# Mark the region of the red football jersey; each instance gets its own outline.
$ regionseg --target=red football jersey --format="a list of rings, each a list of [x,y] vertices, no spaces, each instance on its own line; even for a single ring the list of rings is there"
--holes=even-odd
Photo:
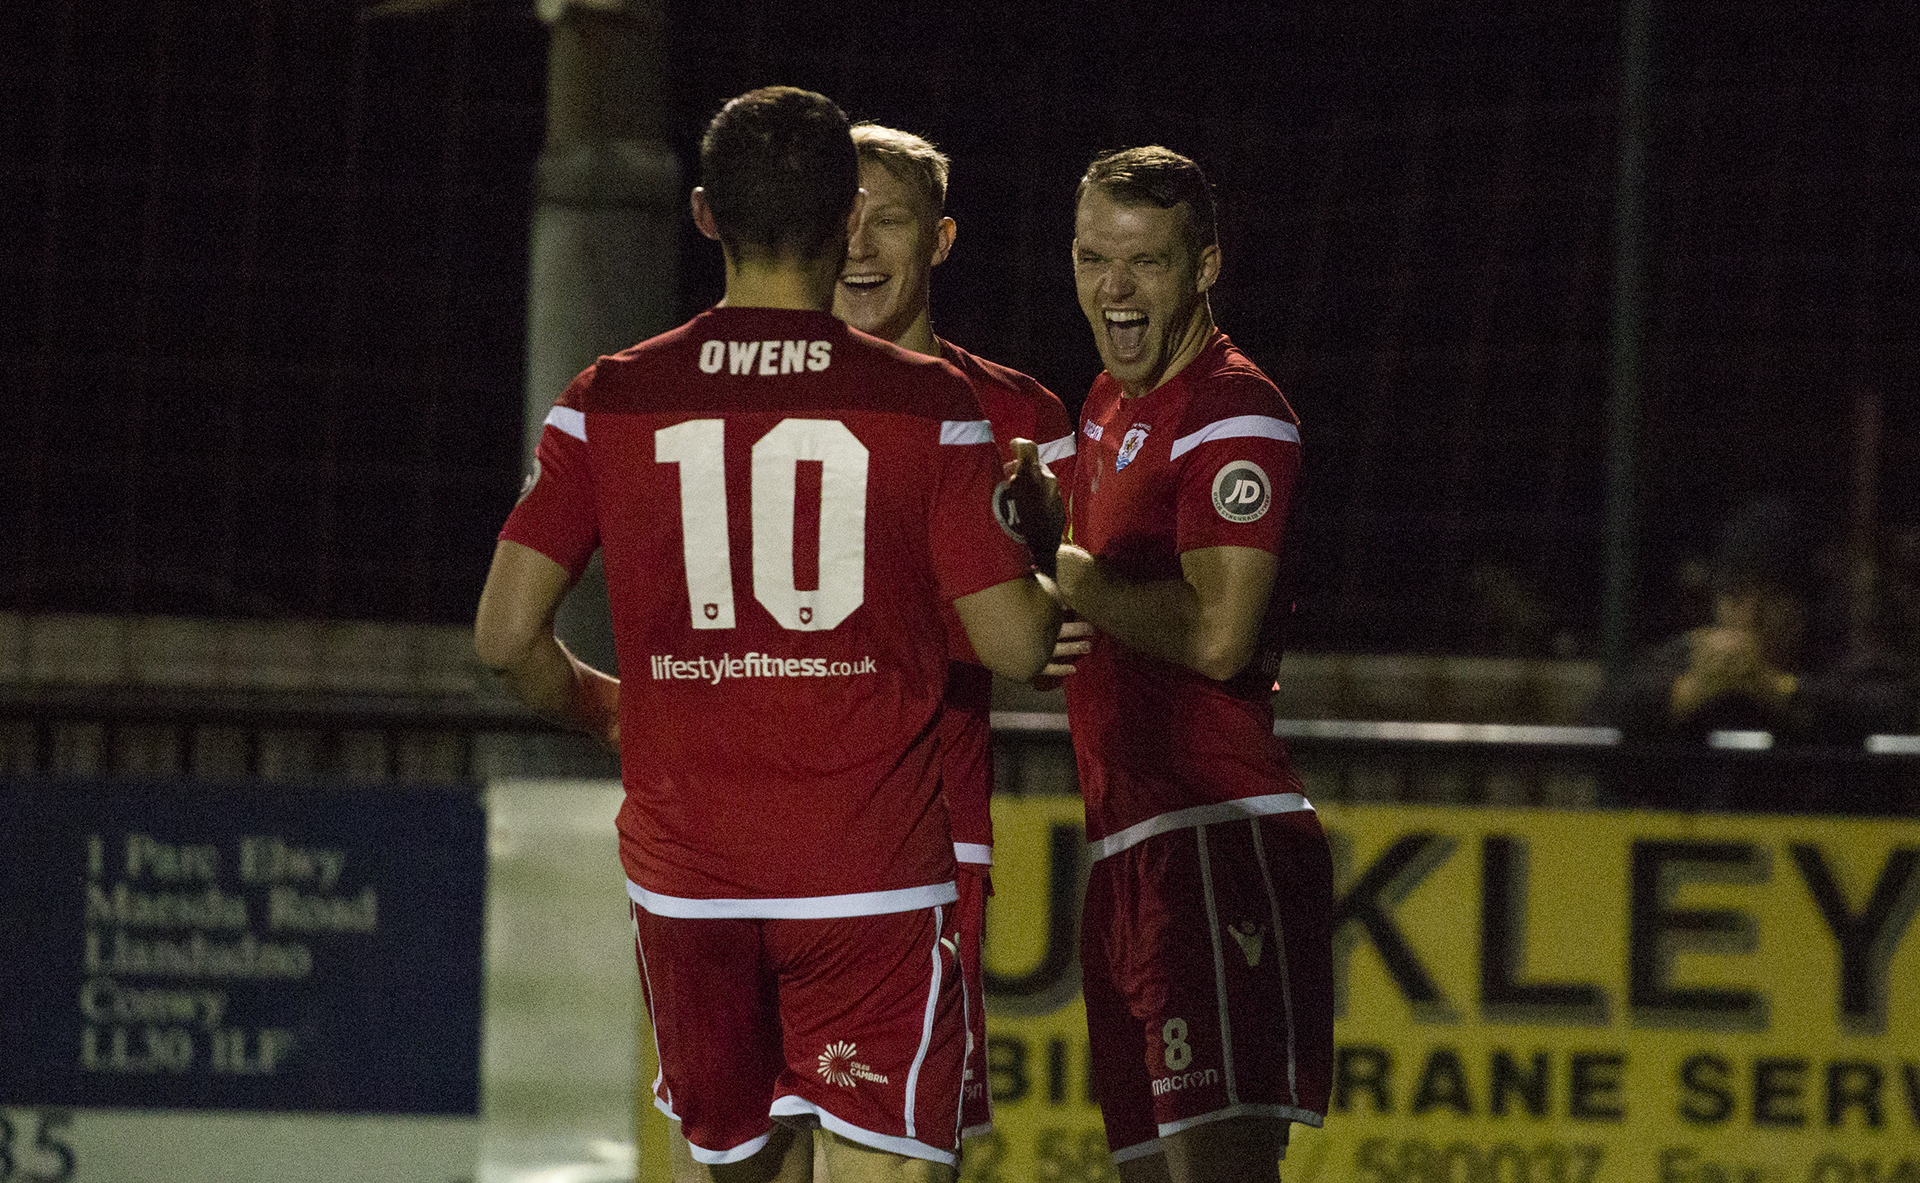
[[[961,862],[990,864],[992,840],[990,802],[993,780],[989,726],[992,674],[977,663],[963,631],[954,620],[949,627],[955,646],[940,730],[943,771],[953,828],[955,856]],[[939,343],[942,358],[955,365],[968,380],[988,418],[1003,462],[1012,460],[1011,439],[1032,439],[1065,492],[1069,485],[1075,451],[1075,430],[1065,407],[1054,394],[1028,375],[979,357],[942,339]]]
[[[1277,387],[1222,334],[1217,332],[1200,355],[1171,379],[1138,399],[1127,399],[1109,374],[1096,379],[1085,405],[1069,506],[1070,539],[1131,580],[1150,581],[1183,577],[1179,557],[1186,551],[1224,545],[1258,548],[1280,555],[1301,451],[1296,417]],[[1209,814],[1178,815],[1197,806],[1299,791],[1299,781],[1272,727],[1270,696],[1289,604],[1287,589],[1277,583],[1254,658],[1231,682],[1216,682],[1186,668],[1129,650],[1102,633],[1065,685],[1090,839],[1102,856],[1164,829],[1211,819]]]
[[[501,533],[578,573],[597,546],[603,553],[622,680],[620,710],[624,803],[617,819],[631,895],[652,913],[671,916],[824,916],[883,913],[953,900],[953,857],[935,736],[950,644],[941,612],[951,600],[1028,573],[1027,553],[1001,530],[990,509],[1000,461],[971,388],[951,367],[856,332],[826,313],[716,307],[677,329],[598,362],[573,382],[549,416],[538,450],[538,476]]]

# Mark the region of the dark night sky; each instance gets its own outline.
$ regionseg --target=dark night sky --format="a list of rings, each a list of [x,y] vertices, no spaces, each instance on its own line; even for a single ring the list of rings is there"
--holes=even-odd
[[[1619,16],[1609,5],[1457,2],[1151,6],[1032,3],[942,12],[901,5],[668,4],[668,137],[689,171],[700,126],[726,96],[775,80],[824,90],[853,114],[925,133],[952,153],[960,245],[935,280],[935,322],[945,336],[1034,374],[1075,405],[1098,366],[1066,267],[1073,180],[1096,149],[1159,141],[1200,159],[1220,189],[1226,274],[1214,304],[1220,322],[1288,391],[1306,426],[1301,643],[1312,648],[1538,652],[1555,631],[1592,653],[1599,584]],[[0,445],[0,608],[456,620],[468,616],[495,530],[516,489],[531,169],[542,131],[546,33],[523,4],[489,1],[410,20],[357,24],[347,0],[41,0],[0,17],[0,169],[11,227],[0,255],[0,392],[15,416]],[[1838,522],[1851,497],[1856,402],[1877,393],[1886,417],[1879,489],[1889,523],[1915,517],[1920,230],[1920,103],[1910,10],[1897,2],[1795,7],[1789,15],[1713,0],[1656,0],[1656,98],[1649,161],[1648,381],[1641,494],[1645,620],[1664,623],[1672,567],[1745,495],[1792,491]],[[689,230],[683,239],[681,307],[690,314],[718,293],[718,256]],[[1549,625],[1515,631],[1513,598],[1535,601]]]

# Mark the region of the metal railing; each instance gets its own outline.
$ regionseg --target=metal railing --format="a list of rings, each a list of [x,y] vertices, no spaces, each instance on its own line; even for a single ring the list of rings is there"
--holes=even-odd
[[[509,700],[471,696],[298,694],[67,687],[0,692],[0,774],[283,782],[335,781],[476,785],[497,777],[618,777],[618,760],[586,739],[534,718]],[[1311,797],[1331,801],[1566,807],[1629,807],[1920,816],[1920,735],[1873,735],[1851,746],[1776,746],[1765,733],[1721,732],[1702,745],[1630,745],[1612,728],[1475,723],[1281,719],[1274,727],[1293,755]],[[1015,793],[1073,793],[1079,791],[1065,714],[1004,710],[993,714],[998,790]]]
[[[1920,815],[1920,735],[1878,734],[1855,745],[1777,745],[1767,732],[1715,732],[1702,744],[1633,744],[1609,727],[1438,722],[1280,719],[1274,731],[1288,745],[1310,796],[1324,800],[1522,806],[1662,808],[1692,810]],[[1048,746],[1067,744],[1066,716],[1033,712],[999,712],[993,718],[1001,758],[1000,787],[1012,791],[1045,791],[1045,775],[1027,776],[1027,765]]]

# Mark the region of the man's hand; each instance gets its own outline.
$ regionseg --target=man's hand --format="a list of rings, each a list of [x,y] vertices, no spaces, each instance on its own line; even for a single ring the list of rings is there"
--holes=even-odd
[[[1027,546],[1037,569],[1050,577],[1055,574],[1055,557],[1064,525],[1064,510],[1059,493],[1057,479],[1039,455],[1038,446],[1031,440],[1016,438],[1010,442],[1015,456],[1006,466],[1006,480],[995,490],[994,511],[1002,526]]]
[[[1035,690],[1048,691],[1058,688],[1067,676],[1073,673],[1080,658],[1091,652],[1095,630],[1091,622],[1075,619],[1065,619],[1062,624],[1048,663],[1029,683]]]
[[[1731,626],[1715,626],[1696,629],[1689,636],[1689,666],[1674,682],[1669,703],[1675,718],[1684,718],[1719,697],[1738,694],[1773,707],[1783,707],[1798,687],[1794,675],[1771,665],[1763,658],[1758,636],[1749,629]]]

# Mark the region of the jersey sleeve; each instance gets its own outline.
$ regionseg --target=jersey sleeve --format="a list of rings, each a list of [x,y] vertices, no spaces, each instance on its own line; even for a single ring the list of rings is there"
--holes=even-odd
[[[1031,573],[1032,567],[1026,548],[1002,530],[992,510],[993,493],[1001,475],[1001,463],[988,420],[942,421],[934,459],[937,475],[929,525],[929,533],[935,575],[943,597],[947,602]]]
[[[1035,439],[1041,458],[1056,476],[1063,495],[1070,486],[1077,450],[1077,426],[1059,398],[1037,382],[1031,382],[1031,392],[1036,408]]]
[[[547,415],[536,451],[535,467],[529,484],[498,537],[532,548],[566,568],[576,580],[599,545],[598,523],[593,494],[590,458],[586,441],[585,392],[594,371],[590,369],[574,380]]]
[[[1285,405],[1272,393],[1261,399],[1258,384],[1249,382],[1248,396],[1214,400],[1204,415],[1189,417],[1171,448],[1173,462],[1178,466],[1177,552],[1217,546],[1242,546],[1280,554],[1301,456],[1300,434],[1296,423],[1281,413]]]

